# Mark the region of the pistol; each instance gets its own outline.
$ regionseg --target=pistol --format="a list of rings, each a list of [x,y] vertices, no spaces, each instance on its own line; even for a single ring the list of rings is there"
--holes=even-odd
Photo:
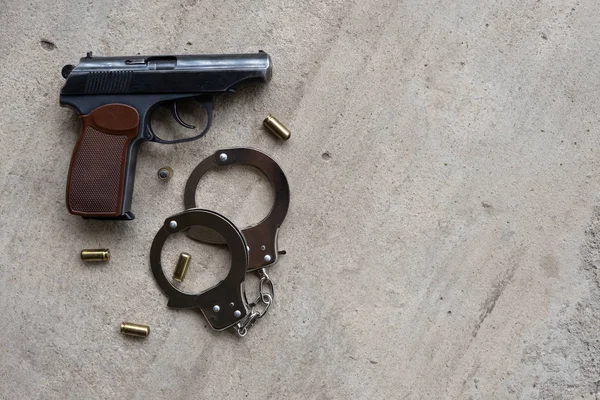
[[[90,51],[76,66],[64,65],[61,75],[67,80],[60,94],[60,105],[72,108],[80,115],[81,130],[71,158],[67,181],[66,202],[69,213],[86,218],[132,220],[134,216],[130,209],[132,200],[137,154],[141,142],[150,141],[165,144],[171,144],[196,140],[203,136],[211,127],[214,96],[233,91],[241,84],[248,82],[268,82],[272,74],[272,61],[267,53],[261,51],[251,54],[139,56],[123,57],[94,57]],[[195,99],[202,105],[207,115],[205,128],[195,136],[173,140],[163,140],[154,133],[151,126],[151,114],[159,106],[169,107],[175,120],[185,128],[196,129],[182,120],[177,109],[177,101],[182,99]]]

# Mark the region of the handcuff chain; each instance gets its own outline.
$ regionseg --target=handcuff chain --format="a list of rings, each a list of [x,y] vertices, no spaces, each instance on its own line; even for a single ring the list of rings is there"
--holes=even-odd
[[[272,281],[269,277],[264,268],[257,270],[258,275],[260,279],[259,286],[259,294],[253,302],[249,304],[250,312],[246,318],[235,325],[238,335],[241,337],[245,336],[250,328],[261,318],[267,313],[274,298],[274,286]]]

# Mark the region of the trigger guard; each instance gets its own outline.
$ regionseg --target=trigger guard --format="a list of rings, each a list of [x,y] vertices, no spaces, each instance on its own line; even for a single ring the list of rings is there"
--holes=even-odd
[[[211,127],[212,123],[213,103],[211,98],[207,99],[204,98],[200,99],[196,99],[203,107],[207,114],[207,121],[205,126],[203,130],[198,134],[194,136],[180,139],[169,140],[165,140],[157,136],[153,131],[149,123],[148,125],[148,130],[151,135],[151,141],[162,144],[174,144],[187,142],[194,141],[199,139],[207,133]]]

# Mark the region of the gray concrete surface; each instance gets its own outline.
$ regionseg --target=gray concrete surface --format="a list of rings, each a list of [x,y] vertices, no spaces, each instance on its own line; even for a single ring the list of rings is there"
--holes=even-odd
[[[594,1],[565,0],[431,1],[248,1],[180,0],[28,1],[4,0],[0,8],[0,165],[2,178],[0,280],[0,398],[78,398],[350,398],[595,399],[600,387],[600,204],[599,65],[600,6]],[[217,101],[214,129],[201,141],[173,146],[145,145],[138,161],[133,223],[88,221],[67,214],[64,198],[67,168],[80,126],[72,111],[59,108],[60,68],[92,49],[97,55],[244,52],[266,49],[273,57],[276,74],[267,88],[249,88]],[[198,312],[170,310],[150,273],[148,257],[151,241],[165,217],[182,209],[183,184],[196,164],[217,148],[252,145],[274,156],[286,171],[292,188],[291,210],[280,233],[280,246],[289,252],[271,272],[277,288],[276,304],[243,341],[228,332],[212,332]],[[239,225],[258,221],[268,210],[271,193],[263,178],[250,170],[236,169],[209,176],[198,192],[198,204],[229,215]],[[162,259],[172,264],[177,251],[190,250],[194,257],[187,288],[191,291],[208,287],[225,275],[228,254],[178,238],[169,242]],[[272,112],[293,129],[292,139],[283,145],[261,130],[261,120]],[[117,332],[121,320],[148,323],[153,330],[147,340],[129,340]],[[106,265],[84,265],[77,254],[85,247],[109,247],[114,258]],[[165,164],[173,167],[176,175],[167,185],[157,180],[155,171]],[[162,112],[155,122],[162,132],[172,132],[174,126]]]

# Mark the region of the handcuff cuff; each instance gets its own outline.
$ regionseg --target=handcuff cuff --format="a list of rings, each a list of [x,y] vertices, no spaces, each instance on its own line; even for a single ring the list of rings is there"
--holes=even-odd
[[[199,307],[212,328],[218,331],[234,327],[239,336],[245,336],[250,328],[266,314],[274,299],[274,285],[265,269],[277,263],[279,255],[283,255],[286,251],[279,251],[277,241],[278,231],[286,216],[289,206],[290,197],[289,186],[285,175],[277,163],[265,154],[257,150],[248,148],[233,148],[218,151],[201,162],[193,171],[187,181],[184,193],[185,211],[167,218],[152,242],[150,261],[152,272],[159,286],[168,298],[168,306],[172,308],[188,308]],[[199,181],[209,170],[225,167],[231,165],[245,165],[253,167],[262,172],[275,190],[275,201],[270,213],[257,224],[240,230],[225,217],[216,212],[196,208],[195,194]],[[161,263],[161,253],[165,242],[169,235],[185,230],[189,238],[201,242],[218,245],[227,245],[231,254],[231,267],[225,279],[215,286],[196,295],[184,293],[174,287],[164,273]],[[259,279],[259,294],[254,301],[248,302],[244,287],[245,275],[251,272],[257,272]]]

